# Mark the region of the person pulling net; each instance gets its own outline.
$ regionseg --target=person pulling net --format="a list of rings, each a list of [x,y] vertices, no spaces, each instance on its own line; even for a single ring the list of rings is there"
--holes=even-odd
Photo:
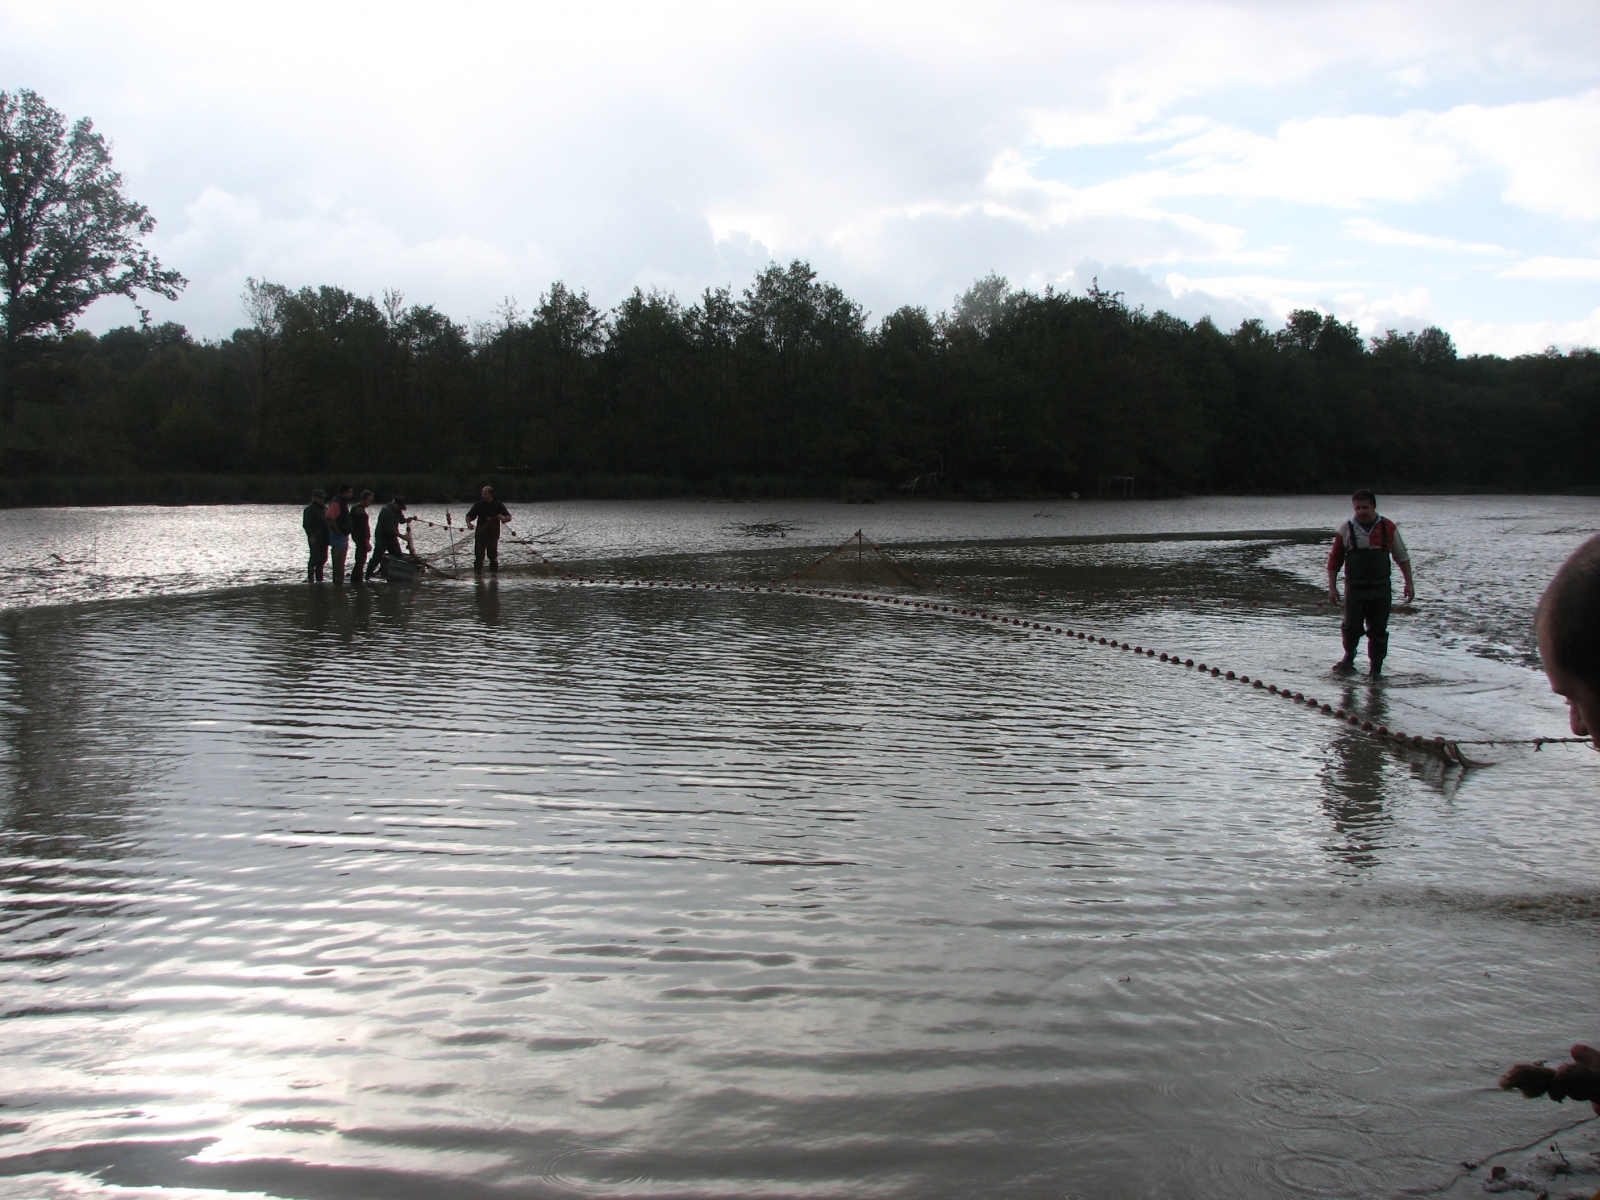
[[[481,518],[476,521],[478,529],[466,529],[448,513],[445,523],[416,518],[415,523],[434,531],[430,538],[436,539],[443,533],[442,545],[433,541],[417,553],[418,560],[429,573],[452,579],[465,577],[469,563],[476,566],[480,550],[488,557],[480,532],[484,523]],[[495,521],[495,526],[504,531],[494,540],[496,572],[541,576],[559,576],[564,569],[547,557],[546,549],[564,539],[565,526],[558,526],[528,534],[521,533],[509,522]]]

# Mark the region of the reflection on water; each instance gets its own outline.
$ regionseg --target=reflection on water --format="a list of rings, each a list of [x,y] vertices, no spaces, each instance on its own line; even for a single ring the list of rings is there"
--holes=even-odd
[[[1386,813],[1384,777],[1391,756],[1373,740],[1340,734],[1331,744],[1330,761],[1324,769],[1326,784],[1324,803],[1334,838],[1330,850],[1351,866],[1370,867],[1379,863],[1378,852],[1386,848],[1392,824]]]
[[[493,578],[486,580],[480,578],[475,583],[475,598],[478,619],[487,627],[497,626],[500,622],[500,601],[498,580]]]
[[[1589,755],[1552,749],[1470,774],[1397,751],[1273,698],[1100,647],[941,616],[779,594],[593,590],[511,577],[417,588],[257,588],[10,612],[0,619],[0,862],[1,1196],[83,1195],[153,1187],[293,1196],[1373,1196],[1447,1178],[1458,1160],[1535,1136],[1551,1113],[1484,1090],[1509,1059],[1553,1053],[1592,1026],[1599,843]],[[958,586],[1278,678],[1390,727],[1547,729],[1560,715],[1526,671],[1399,624],[1389,682],[1331,679],[1337,623],[1277,559],[1220,547],[1045,547],[1001,554],[953,542],[916,552]],[[655,547],[655,566],[734,573],[761,550]]]

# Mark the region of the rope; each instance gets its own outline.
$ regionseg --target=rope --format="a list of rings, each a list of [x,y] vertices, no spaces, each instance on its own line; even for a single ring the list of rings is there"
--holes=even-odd
[[[1448,1190],[1469,1174],[1494,1159],[1507,1154],[1528,1150],[1560,1134],[1590,1123],[1600,1118],[1595,1115],[1577,1119],[1552,1129],[1526,1143],[1497,1150],[1474,1162],[1462,1162],[1462,1168],[1443,1183],[1431,1187],[1405,1189],[1401,1194],[1419,1196],[1435,1195]]]
[[[1537,751],[1543,744],[1588,743],[1591,739],[1583,737],[1538,737],[1530,739],[1489,739],[1477,740],[1455,739],[1454,745],[1518,745],[1533,744]]]
[[[1138,657],[1184,667],[1222,682],[1235,682],[1265,694],[1277,696],[1309,710],[1344,722],[1349,726],[1391,745],[1427,752],[1451,764],[1466,767],[1487,765],[1470,759],[1460,748],[1477,745],[1531,745],[1538,751],[1543,745],[1587,743],[1589,739],[1573,737],[1538,737],[1523,739],[1450,739],[1403,733],[1277,684],[1186,657],[1066,627],[957,606],[869,593],[775,585],[731,584],[724,578],[715,583],[695,581],[588,577],[559,571],[559,580],[596,586],[681,588],[776,593],[885,604],[978,619],[1027,630],[1053,634],[1134,654]]]

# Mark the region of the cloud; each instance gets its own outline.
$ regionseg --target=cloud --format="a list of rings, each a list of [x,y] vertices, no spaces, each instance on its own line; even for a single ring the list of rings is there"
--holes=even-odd
[[[937,307],[990,268],[1033,286],[1072,280],[1081,263],[1172,276],[1168,304],[1267,314],[1303,304],[1404,312],[1424,292],[1436,319],[1514,325],[1530,283],[1562,281],[1560,304],[1592,307],[1590,276],[1486,275],[1484,261],[1582,260],[1593,254],[1599,216],[1600,17],[1589,2],[1551,0],[1534,15],[1482,0],[1265,5],[1247,0],[1001,0],[982,10],[938,0],[651,4],[357,3],[294,0],[254,7],[154,0],[134,10],[102,0],[0,1],[8,75],[111,135],[131,190],[159,218],[159,253],[196,282],[180,302],[155,309],[212,336],[232,329],[245,273],[368,290],[394,285],[461,318],[488,312],[508,293],[530,299],[559,277],[610,305],[635,285],[669,287],[689,297],[707,284],[744,283],[763,262],[802,255],[880,314],[908,301]]]
[[[1215,297],[1241,304],[1280,320],[1295,309],[1317,307],[1333,312],[1335,294],[1348,296],[1360,285],[1358,280],[1308,280],[1259,275],[1223,276],[1195,279],[1173,271],[1164,278],[1175,297],[1193,294]]]
[[[1294,309],[1314,308],[1356,325],[1366,335],[1380,334],[1390,328],[1413,331],[1433,323],[1433,301],[1428,289],[1420,288],[1369,298],[1368,285],[1346,280],[1288,280],[1267,276],[1243,276],[1191,279],[1177,273],[1167,274],[1166,281],[1174,296],[1218,308],[1226,306],[1232,310],[1280,322]]]
[[[1269,137],[1233,128],[1218,128],[1176,144],[1166,156],[1179,161],[1175,169],[1148,177],[1166,195],[1219,195],[1270,199],[1337,207],[1359,206],[1378,201],[1415,201],[1433,196],[1460,179],[1464,168],[1455,150],[1427,137],[1430,115],[1416,112],[1400,117],[1359,115],[1285,122]]]
[[[1349,218],[1343,224],[1348,235],[1362,241],[1377,245],[1391,245],[1433,250],[1448,254],[1483,255],[1503,255],[1507,253],[1504,247],[1486,243],[1478,243],[1394,229],[1367,218]]]
[[[1489,107],[1473,104],[1461,105],[1439,116],[1435,128],[1504,174],[1503,199],[1530,211],[1587,221],[1600,220],[1600,89],[1574,96]]]
[[[414,302],[431,303],[460,315],[485,316],[498,300],[518,290],[519,282],[549,276],[550,255],[533,242],[514,248],[456,232],[415,240],[370,209],[325,207],[287,217],[270,215],[257,198],[208,187],[185,211],[186,223],[178,233],[156,240],[154,247],[165,262],[205,264],[203,271],[192,272],[187,302],[201,304],[238,325],[243,323],[238,299],[245,277],[263,278],[294,287],[333,283],[361,294],[374,295],[389,287],[402,287]]]
[[[1459,350],[1467,354],[1495,354],[1505,356],[1533,353],[1550,346],[1563,350],[1579,347],[1600,347],[1600,307],[1585,316],[1571,321],[1487,322],[1465,319],[1453,322],[1447,327]]]
[[[1380,334],[1386,330],[1415,331],[1433,323],[1433,307],[1431,295],[1425,287],[1402,293],[1396,293],[1370,300],[1358,293],[1336,298],[1336,312],[1340,319],[1353,323],[1367,336]]]
[[[1548,256],[1541,256],[1528,259],[1500,272],[1499,278],[1526,279],[1548,282],[1577,281],[1586,282],[1600,282],[1600,258],[1575,258]]]

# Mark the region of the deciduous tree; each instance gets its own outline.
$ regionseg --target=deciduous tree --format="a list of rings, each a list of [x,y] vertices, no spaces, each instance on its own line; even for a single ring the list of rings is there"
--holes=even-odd
[[[68,127],[64,117],[30,89],[0,93],[0,289],[3,293],[4,367],[7,376],[20,340],[48,331],[63,335],[71,330],[77,316],[100,296],[120,295],[135,299],[141,291],[174,299],[186,282],[178,272],[164,268],[140,243],[156,224],[145,207],[125,195],[121,175],[113,169],[109,145],[85,117]],[[9,422],[12,408],[9,390],[0,376],[0,408]]]

